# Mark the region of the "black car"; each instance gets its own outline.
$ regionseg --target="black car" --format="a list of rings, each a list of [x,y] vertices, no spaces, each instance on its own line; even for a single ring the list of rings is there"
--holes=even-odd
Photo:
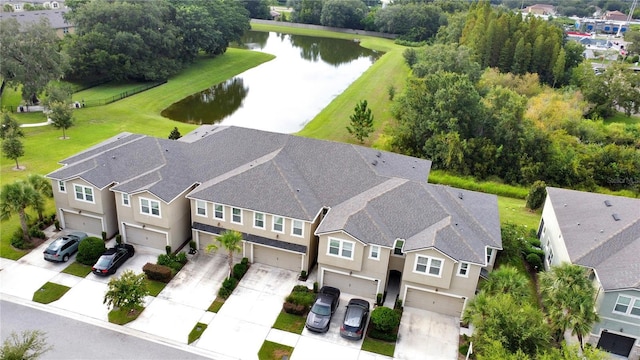
[[[354,298],[349,301],[346,311],[343,323],[340,329],[340,335],[345,338],[354,340],[358,340],[362,339],[368,316],[370,309],[370,303],[366,300]]]
[[[106,276],[115,273],[118,267],[124,263],[128,259],[134,255],[135,251],[134,246],[127,244],[122,244],[110,249],[107,249],[101,256],[92,268],[92,272],[97,275]]]
[[[307,317],[306,326],[310,331],[319,332],[324,332],[328,331],[331,318],[338,306],[340,295],[340,290],[336,288],[327,286],[323,286],[317,295],[314,303]]]

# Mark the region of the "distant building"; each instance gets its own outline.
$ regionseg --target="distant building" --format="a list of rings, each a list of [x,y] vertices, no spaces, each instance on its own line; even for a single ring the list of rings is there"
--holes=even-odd
[[[555,8],[553,5],[541,4],[537,4],[526,7],[521,11],[524,13],[529,13],[537,15],[555,15],[556,13]]]
[[[628,16],[625,14],[619,11],[608,11],[604,14],[603,18],[604,20],[613,21],[626,21]]]
[[[53,9],[53,10],[65,8],[64,0],[56,0],[52,1],[48,0],[41,0],[19,1],[10,0],[8,1],[2,1],[3,7],[7,5],[12,6],[12,11],[17,12],[22,12],[30,6],[36,7],[37,6],[41,6],[47,9]]]
[[[31,11],[11,12],[0,12],[0,21],[12,18],[17,20],[22,27],[28,24],[39,22],[42,17],[44,17],[48,19],[51,26],[56,32],[57,36],[61,38],[70,33],[74,33],[75,29],[73,25],[67,22],[64,18],[65,10],[55,10],[50,10]]]

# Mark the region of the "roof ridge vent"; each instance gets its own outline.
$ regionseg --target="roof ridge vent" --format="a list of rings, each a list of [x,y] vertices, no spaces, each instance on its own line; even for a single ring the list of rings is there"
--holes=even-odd
[[[621,219],[617,213],[613,213],[612,216],[615,221],[619,221]]]
[[[462,192],[459,192],[458,194],[458,198],[460,199],[464,199],[462,198],[464,197]]]
[[[371,163],[374,167],[375,166],[378,164],[378,161],[374,159]]]
[[[382,154],[379,150],[376,154],[376,157],[379,157],[377,158],[381,157]]]
[[[611,207],[612,205],[612,204],[609,200],[605,200],[604,203],[607,207]]]

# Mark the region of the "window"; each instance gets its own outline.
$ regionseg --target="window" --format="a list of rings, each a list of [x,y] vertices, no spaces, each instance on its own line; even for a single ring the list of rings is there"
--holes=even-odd
[[[242,210],[238,208],[232,208],[232,222],[235,223],[242,224]]]
[[[396,240],[394,246],[394,255],[404,255],[403,251],[404,241],[405,240],[397,239]]]
[[[619,295],[614,308],[614,313],[621,313],[627,315],[637,316],[640,317],[640,298],[633,298],[629,296]]]
[[[547,260],[547,261],[550,266],[552,262],[554,256],[552,248],[549,247],[548,251]]]
[[[80,185],[75,185],[74,187],[76,200],[77,200],[94,203],[94,198],[92,189],[93,188]]]
[[[469,268],[469,264],[464,262],[459,262],[458,266],[458,270],[457,275],[463,277],[468,277]]]
[[[282,217],[277,216],[273,216],[273,231],[276,232],[283,233],[284,231],[284,218]]]
[[[222,220],[224,220],[224,209],[223,205],[218,204],[214,204],[214,218]]]
[[[328,256],[329,255],[346,258],[349,259],[353,259],[353,251],[354,243],[349,241],[339,239],[335,239],[329,238]]]
[[[160,204],[158,201],[142,198],[140,200],[141,213],[150,215],[160,217]]]
[[[302,237],[303,235],[303,222],[299,220],[293,220],[292,223],[292,233],[293,235]]]
[[[486,256],[486,260],[487,264],[490,264],[491,262],[492,257],[494,250],[493,248],[487,248]]]
[[[264,213],[254,212],[254,227],[263,229],[265,228],[264,219],[265,214]]]
[[[378,260],[379,259],[380,251],[380,247],[376,245],[371,245],[370,247],[370,251],[369,258]]]
[[[417,255],[416,260],[416,264],[415,262],[414,272],[422,273],[428,275],[440,277],[443,260],[424,256]]]
[[[59,192],[64,193],[66,193],[66,185],[64,181],[58,181],[59,191]]]
[[[122,205],[129,207],[130,207],[130,201],[129,194],[123,193],[122,194]]]
[[[201,200],[196,200],[196,214],[199,216],[207,217],[207,213],[206,202]]]

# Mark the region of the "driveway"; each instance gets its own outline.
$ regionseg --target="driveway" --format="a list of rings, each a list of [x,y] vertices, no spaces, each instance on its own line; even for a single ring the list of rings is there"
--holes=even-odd
[[[430,360],[446,360],[457,359],[460,329],[459,328],[459,318],[448,316],[420,309],[405,307],[403,313],[400,325],[398,339],[394,355],[394,359],[403,360],[421,359]]]
[[[213,318],[209,325],[195,345],[200,348],[243,359],[257,359],[257,354],[282,308],[283,301],[297,283],[298,273],[292,271],[259,264],[252,264],[243,278],[217,314],[213,314]],[[226,275],[226,269],[223,265],[220,270]]]

